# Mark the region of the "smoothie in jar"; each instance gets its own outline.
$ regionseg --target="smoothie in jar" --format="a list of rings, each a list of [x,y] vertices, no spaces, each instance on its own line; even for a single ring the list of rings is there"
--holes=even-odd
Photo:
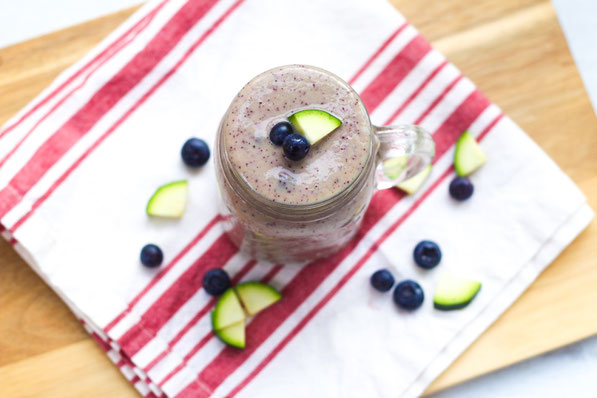
[[[269,70],[252,79],[234,98],[220,125],[217,139],[216,160],[217,179],[225,207],[224,214],[226,230],[234,243],[250,256],[278,263],[306,261],[331,254],[347,243],[356,233],[375,187],[380,141],[360,98],[348,84],[330,72],[312,66],[290,65]],[[281,147],[273,142],[270,136],[273,127],[282,122],[288,122],[300,111],[324,114],[339,122],[337,126],[320,139],[312,140],[307,155],[299,160],[290,160]],[[309,136],[292,122],[294,132]]]
[[[291,205],[310,205],[326,200],[344,190],[361,172],[367,161],[371,144],[371,137],[368,116],[360,100],[351,88],[334,76],[321,70],[299,66],[287,66],[264,73],[244,87],[234,100],[222,124],[220,133],[232,167],[255,192],[267,199]],[[342,125],[312,147],[305,160],[295,161],[286,159],[283,151],[269,140],[269,132],[276,123],[287,120],[290,115],[304,109],[320,109],[332,114],[342,121]]]

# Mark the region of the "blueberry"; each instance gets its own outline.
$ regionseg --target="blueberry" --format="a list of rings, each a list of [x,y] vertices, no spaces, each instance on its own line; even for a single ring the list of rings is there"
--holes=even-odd
[[[269,137],[271,141],[274,145],[281,146],[285,138],[289,135],[293,133],[292,125],[288,122],[280,122],[273,126],[270,132]]]
[[[413,254],[414,260],[419,267],[426,269],[431,269],[438,265],[440,261],[442,256],[441,251],[438,245],[434,242],[425,240],[418,243],[415,248]]]
[[[223,269],[219,268],[214,268],[206,272],[203,277],[202,282],[203,287],[207,293],[214,296],[219,295],[223,293],[229,288],[231,284],[230,279],[227,273]]]
[[[181,155],[184,162],[187,166],[192,167],[198,167],[202,166],[206,164],[210,156],[210,151],[208,146],[206,142],[201,139],[197,138],[191,138],[186,141],[181,150]]]
[[[145,266],[150,267],[156,267],[162,264],[163,258],[163,254],[161,249],[157,245],[153,244],[147,244],[142,248],[140,256],[141,263]]]
[[[452,197],[457,200],[463,201],[471,197],[473,193],[474,189],[472,182],[468,179],[464,177],[457,177],[452,180],[449,186],[449,192]]]
[[[393,293],[393,299],[396,304],[402,309],[407,310],[414,310],[420,307],[424,300],[424,294],[423,290],[420,285],[416,282],[411,280],[406,280],[397,284],[397,285]]]
[[[310,144],[304,136],[294,133],[287,135],[283,142],[283,149],[285,154],[288,159],[296,161],[301,160],[307,155],[310,149]]]
[[[386,269],[381,269],[372,274],[370,281],[371,285],[377,290],[381,292],[385,292],[391,289],[394,284],[394,278],[390,271]]]

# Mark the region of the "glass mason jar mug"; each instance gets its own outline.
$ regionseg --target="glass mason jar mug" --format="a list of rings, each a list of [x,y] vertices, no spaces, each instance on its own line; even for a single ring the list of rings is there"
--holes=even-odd
[[[252,79],[236,96],[220,123],[215,152],[217,178],[223,203],[225,229],[233,242],[248,255],[275,263],[302,262],[329,255],[343,247],[357,232],[374,190],[389,188],[419,172],[431,162],[434,156],[435,146],[430,134],[418,126],[410,125],[379,127],[372,125],[362,100],[348,84],[330,72],[310,66],[288,65],[267,71]],[[307,109],[324,111],[340,120],[341,125],[312,146],[306,157],[299,161],[287,160],[281,147],[273,144],[269,138],[270,129],[296,112]]]

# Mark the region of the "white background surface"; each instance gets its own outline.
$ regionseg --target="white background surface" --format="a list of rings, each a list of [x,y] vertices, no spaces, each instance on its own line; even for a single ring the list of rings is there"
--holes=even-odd
[[[556,9],[560,23],[568,42],[571,52],[579,70],[586,89],[591,99],[596,115],[597,113],[597,0],[551,0]]]
[[[75,24],[142,3],[138,0],[0,0],[0,48]]]
[[[597,336],[590,339],[500,371],[435,395],[434,398],[502,397],[507,396],[511,398],[538,396],[545,397],[593,397],[597,396]],[[136,0],[112,0],[92,1],[70,0],[26,0],[12,1],[4,0],[0,6],[0,47],[12,44],[80,22],[116,11],[140,3]],[[555,0],[556,6],[568,40],[572,41],[571,47],[575,60],[578,64],[587,89],[592,91],[594,106],[597,110],[597,7],[597,0]]]

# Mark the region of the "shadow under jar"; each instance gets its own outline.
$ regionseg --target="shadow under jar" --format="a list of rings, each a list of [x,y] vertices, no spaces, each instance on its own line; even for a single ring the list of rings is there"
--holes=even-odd
[[[218,131],[215,155],[217,178],[224,206],[225,229],[233,242],[244,252],[250,256],[275,263],[302,262],[330,255],[346,245],[357,232],[374,191],[389,188],[414,175],[431,162],[434,155],[434,144],[430,135],[419,127],[410,125],[378,127],[372,125],[364,105],[356,92],[345,82],[335,75],[320,68],[300,65],[289,65],[268,70],[251,80],[235,97],[223,118]],[[299,161],[286,159],[282,148],[270,142],[269,133],[273,126],[299,111],[308,109],[322,110],[336,117],[342,122],[341,126],[313,145],[305,158]]]

